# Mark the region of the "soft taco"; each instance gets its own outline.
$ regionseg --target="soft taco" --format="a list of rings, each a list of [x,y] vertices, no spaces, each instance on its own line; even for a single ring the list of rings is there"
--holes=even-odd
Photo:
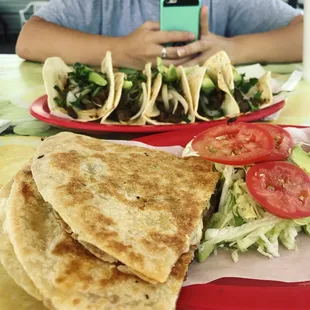
[[[61,58],[56,57],[48,58],[45,62],[43,68],[43,76],[46,92],[48,96],[48,106],[52,114],[60,117],[72,119],[82,122],[92,121],[100,119],[108,112],[113,109],[114,97],[114,77],[111,53],[107,52],[106,56],[101,65],[101,72],[98,72],[86,66],[79,63],[75,63],[72,69],[68,67]]]
[[[101,123],[114,123],[128,125],[145,125],[146,122],[142,115],[146,108],[149,98],[150,91],[147,87],[147,79],[146,70],[142,72],[129,69],[125,69],[120,72],[115,72],[115,88],[114,105],[113,110],[108,112],[102,119]],[[147,63],[146,68],[150,67],[151,65]]]
[[[226,52],[222,51],[221,51],[209,58],[203,65],[203,67],[207,68],[208,76],[215,82],[218,78],[218,72],[222,72],[224,81],[230,91],[234,90],[234,78],[233,67],[229,58]]]
[[[147,72],[148,82],[147,87],[151,89],[150,98],[143,116],[147,123],[155,125],[189,123],[193,123],[195,120],[195,116],[193,111],[192,100],[187,78],[184,68],[180,66],[181,67],[176,68],[172,65],[168,68],[163,65],[161,59],[158,59],[158,63],[157,70],[153,70],[149,69]]]
[[[273,103],[273,96],[271,88],[271,72],[266,72],[260,79],[254,78],[246,79],[244,74],[240,75],[235,68],[233,68],[234,74],[234,97],[238,104],[240,108],[240,112],[244,113],[256,111],[269,105]]]
[[[195,116],[197,120],[206,121],[239,115],[240,111],[238,106],[229,89],[225,81],[225,73],[220,68],[215,75],[215,71],[210,70],[211,73],[209,77],[209,70],[205,67],[197,67],[187,75],[189,86],[191,91]]]

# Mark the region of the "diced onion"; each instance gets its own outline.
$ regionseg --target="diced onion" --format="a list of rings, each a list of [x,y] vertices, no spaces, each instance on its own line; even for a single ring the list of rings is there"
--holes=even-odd
[[[182,105],[184,109],[184,113],[187,114],[188,112],[189,107],[188,104],[184,98],[174,90],[172,88],[170,91],[174,99],[175,99]]]

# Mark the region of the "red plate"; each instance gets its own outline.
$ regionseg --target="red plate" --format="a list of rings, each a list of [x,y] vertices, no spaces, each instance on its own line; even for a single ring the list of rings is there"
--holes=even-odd
[[[187,286],[182,289],[178,302],[177,310],[266,310],[276,309],[279,310],[294,310],[309,309],[310,301],[310,282],[290,283],[232,278],[223,278],[207,284]],[[177,132],[173,132],[153,135],[136,139],[135,140],[155,146],[166,146],[179,145],[184,146],[196,135],[205,129],[206,127],[187,130],[181,130]],[[289,125],[280,127],[291,127]]]
[[[140,133],[150,133],[174,131],[176,130],[194,128],[201,128],[205,129],[215,125],[224,124],[226,120],[221,120],[191,124],[165,125],[160,126],[148,125],[140,126],[118,125],[111,125],[101,124],[97,122],[90,122],[84,123],[62,119],[55,116],[50,113],[47,103],[47,96],[45,95],[36,100],[31,106],[30,112],[33,116],[42,121],[63,129],[70,129],[81,132],[88,133],[113,132]],[[240,116],[238,119],[243,122],[250,122],[262,119],[278,111],[283,108],[285,101],[281,101],[273,105],[253,113]]]

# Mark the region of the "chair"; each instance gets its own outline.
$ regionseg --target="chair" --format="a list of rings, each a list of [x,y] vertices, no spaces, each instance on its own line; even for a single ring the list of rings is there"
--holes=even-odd
[[[8,41],[8,29],[7,24],[3,17],[2,17],[0,13],[0,25],[2,26],[3,32],[4,43],[7,43]]]
[[[29,3],[28,4],[24,9],[23,9],[19,11],[21,26],[22,28],[27,21],[26,16],[25,16],[27,12],[28,12],[31,8],[34,15],[40,8],[48,3],[48,1],[34,1]]]

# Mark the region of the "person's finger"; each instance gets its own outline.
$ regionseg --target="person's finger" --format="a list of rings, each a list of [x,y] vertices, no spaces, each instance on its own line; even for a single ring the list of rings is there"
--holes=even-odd
[[[203,54],[200,55],[194,58],[192,58],[187,61],[182,65],[185,67],[189,67],[193,66],[198,65],[200,66],[204,64],[205,62],[211,55]]]
[[[195,42],[182,47],[178,47],[177,50],[177,55],[180,57],[184,57],[193,55],[199,53],[204,52],[212,48],[212,44],[210,41],[206,40],[198,40],[200,41],[195,41]]]
[[[151,51],[152,52],[148,52],[148,56],[151,57],[160,57],[164,59],[175,60],[181,60],[187,58],[193,57],[194,56],[192,55],[197,53],[190,54],[192,53],[185,54],[181,58],[178,52],[180,48],[181,47],[165,47],[161,45],[153,45],[152,47],[147,50]],[[198,52],[204,51],[207,49],[201,49],[197,48]],[[165,58],[163,54],[163,53],[165,53]],[[190,49],[195,50],[194,48],[192,49],[192,48]]]
[[[175,31],[158,31],[151,34],[153,39],[153,42],[156,43],[161,44],[179,42],[189,42],[194,40],[195,38],[195,34],[189,32]]]
[[[201,33],[201,37],[207,36],[209,32],[208,17],[208,8],[205,6],[204,5],[201,9],[200,25]]]
[[[187,62],[192,58],[189,57],[185,57],[187,58],[171,59],[162,59],[162,62],[164,66],[169,67],[170,65],[171,64],[177,67],[178,66],[182,65]],[[152,62],[152,65],[155,69],[157,66],[157,59],[155,58]]]
[[[160,30],[160,24],[161,23],[152,21],[148,21],[143,24],[144,29],[151,30]]]

